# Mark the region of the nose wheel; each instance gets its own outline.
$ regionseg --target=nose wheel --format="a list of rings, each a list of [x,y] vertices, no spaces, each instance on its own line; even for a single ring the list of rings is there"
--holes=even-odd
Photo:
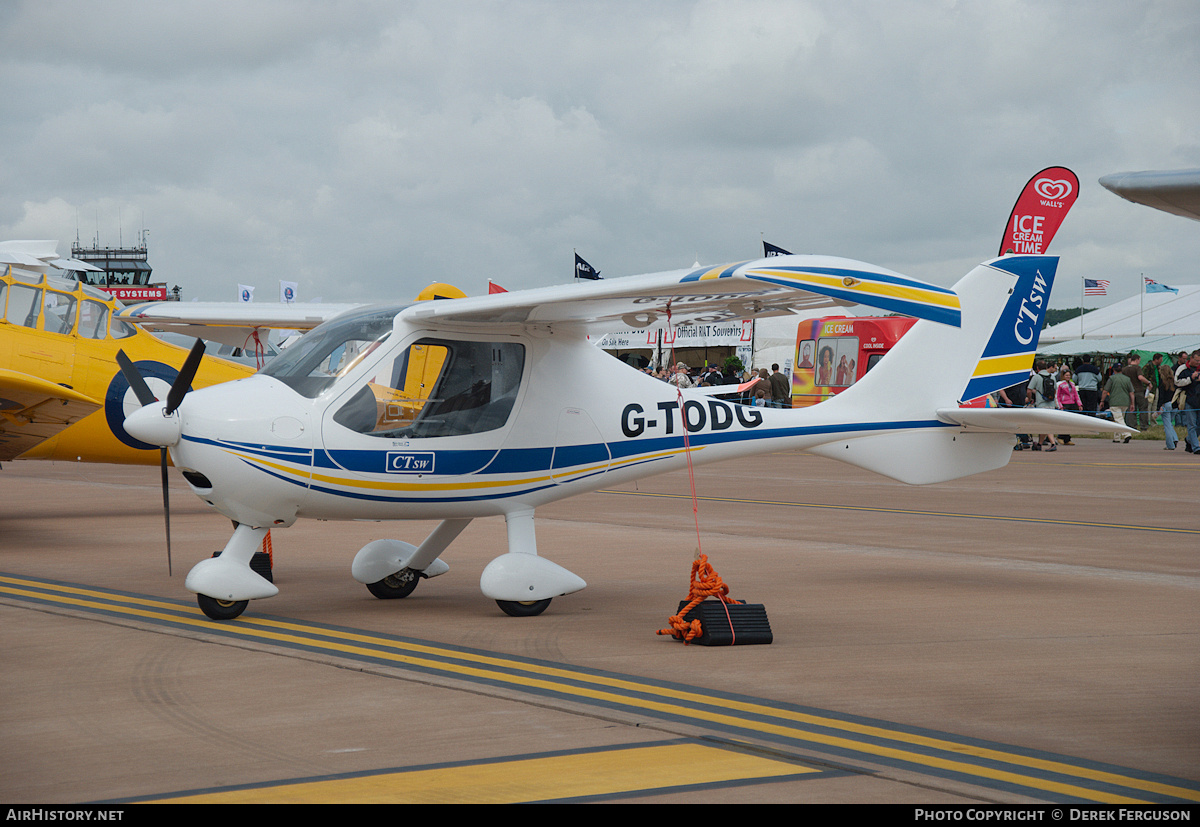
[[[232,620],[241,615],[248,606],[248,600],[235,601],[221,600],[201,594],[197,594],[197,601],[200,608],[209,619],[220,620]]]

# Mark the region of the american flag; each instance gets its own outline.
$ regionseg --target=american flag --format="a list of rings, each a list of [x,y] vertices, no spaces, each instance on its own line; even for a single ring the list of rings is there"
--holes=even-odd
[[[1110,280],[1100,280],[1084,279],[1084,295],[1095,295],[1104,296],[1110,283]]]

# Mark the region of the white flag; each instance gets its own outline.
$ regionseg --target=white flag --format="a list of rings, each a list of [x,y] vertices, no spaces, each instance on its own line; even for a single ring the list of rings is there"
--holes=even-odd
[[[298,283],[294,282],[280,280],[280,303],[291,303],[297,301],[296,296],[298,288]]]
[[[239,284],[238,289],[238,303],[248,303],[252,302],[255,287],[251,286]]]

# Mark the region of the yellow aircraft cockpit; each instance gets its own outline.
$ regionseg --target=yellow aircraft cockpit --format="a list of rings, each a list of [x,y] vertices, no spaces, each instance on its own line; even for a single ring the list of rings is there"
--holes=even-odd
[[[159,450],[142,444],[123,431],[128,386],[114,361],[118,350],[124,349],[131,359],[142,364],[144,373],[169,385],[188,351],[160,340],[137,327],[115,317],[117,302],[108,294],[90,285],[41,273],[24,272],[9,265],[0,277],[0,459],[55,459],[144,464],[158,464]],[[209,358],[195,378],[196,387],[250,375],[252,368]]]

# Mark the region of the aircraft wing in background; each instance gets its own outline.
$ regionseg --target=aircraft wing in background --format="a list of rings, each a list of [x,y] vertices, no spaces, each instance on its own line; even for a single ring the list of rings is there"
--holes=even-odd
[[[0,461],[12,460],[101,407],[101,403],[71,389],[28,374],[8,369],[0,369]]]
[[[267,304],[225,302],[148,302],[127,307],[116,313],[117,317],[142,326],[151,331],[177,333],[219,342],[237,347],[252,347],[253,332],[262,328],[294,330],[308,330],[346,311],[363,306],[358,304],[293,303]]]
[[[1200,220],[1200,169],[1183,169],[1185,170],[1127,172],[1107,175],[1098,180],[1102,186],[1129,201],[1195,220]]]

